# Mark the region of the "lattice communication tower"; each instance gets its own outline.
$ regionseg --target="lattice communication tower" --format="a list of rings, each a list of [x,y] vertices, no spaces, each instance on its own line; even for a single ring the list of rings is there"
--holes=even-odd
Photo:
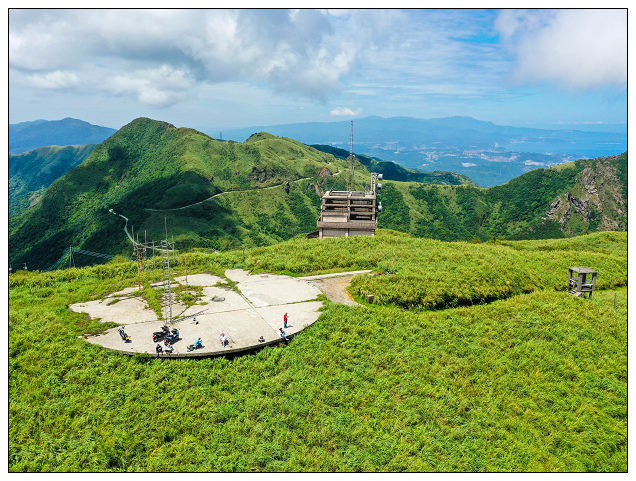
[[[134,253],[132,254],[137,261],[138,271],[138,286],[140,291],[143,288],[141,278],[141,270],[148,267],[147,257],[147,253],[152,253],[153,265],[154,267],[155,251],[160,251],[161,255],[163,272],[163,292],[164,316],[167,323],[173,323],[172,308],[174,294],[172,290],[171,273],[171,259],[173,265],[176,261],[176,253],[174,241],[169,242],[167,232],[167,223],[166,226],[166,238],[160,242],[158,247],[154,241],[150,242],[145,241],[142,243],[135,239],[129,232],[127,226],[128,222],[128,218],[109,209],[110,212],[123,218],[126,222],[124,230],[128,238],[133,244]]]
[[[355,167],[355,157],[353,153],[353,120],[351,120],[350,146],[350,154],[348,158],[349,164],[349,170],[347,182],[347,190],[352,192],[353,186],[353,182]]]

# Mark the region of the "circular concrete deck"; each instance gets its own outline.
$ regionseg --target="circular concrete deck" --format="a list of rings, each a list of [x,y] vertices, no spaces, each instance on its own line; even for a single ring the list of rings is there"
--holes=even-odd
[[[216,285],[226,281],[220,277],[207,274],[188,275],[187,281],[188,286],[202,286],[201,303],[190,307],[180,304],[172,304],[172,319],[195,315],[170,325],[180,330],[180,339],[174,343],[174,352],[160,357],[200,357],[231,354],[251,350],[280,342],[279,328],[283,328],[283,315],[288,313],[288,325],[285,331],[288,339],[317,320],[322,302],[317,300],[320,290],[317,286],[322,279],[366,272],[360,271],[301,278],[269,274],[250,275],[245,270],[226,270],[225,275],[235,283],[239,292]],[[127,354],[146,353],[154,355],[157,343],[152,341],[152,332],[161,330],[163,323],[141,297],[136,297],[137,287],[130,287],[110,295],[103,300],[75,304],[70,306],[71,311],[86,313],[105,322],[114,322],[122,326],[131,339],[127,344],[122,340],[116,328],[110,329],[99,335],[87,338],[89,342]],[[203,348],[188,352],[187,346],[193,344],[198,337],[202,339]],[[224,332],[230,342],[224,348],[220,341],[220,334]],[[177,283],[185,284],[187,279],[183,276],[175,279]],[[258,342],[262,335],[265,342]]]

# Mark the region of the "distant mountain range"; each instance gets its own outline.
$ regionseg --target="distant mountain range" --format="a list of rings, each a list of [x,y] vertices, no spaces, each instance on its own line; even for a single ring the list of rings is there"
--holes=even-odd
[[[262,132],[251,135],[244,143],[218,141],[198,131],[140,117],[95,147],[87,158],[33,197],[23,211],[9,219],[9,261],[16,264],[27,263],[30,269],[43,269],[53,265],[70,246],[98,253],[131,255],[131,244],[124,232],[124,215],[133,234],[158,241],[164,237],[166,224],[179,249],[210,247],[221,249],[266,245],[315,230],[323,191],[344,188],[348,165],[342,152],[316,149],[295,140]],[[354,188],[362,190],[369,181],[369,169],[382,169],[390,177],[406,180],[387,180],[379,195],[384,207],[377,226],[442,240],[487,240],[493,237],[515,239],[550,238],[577,235],[600,230],[627,230],[627,154],[618,156],[572,162],[547,169],[536,169],[506,184],[486,189],[476,187],[465,177],[439,172],[434,180],[445,185],[433,185],[409,179],[415,172],[362,156],[356,162]]]
[[[468,117],[454,117],[431,119],[422,119],[406,117],[385,118],[372,116],[354,120],[354,152],[394,162],[406,167],[426,172],[439,171],[449,171],[466,175],[483,187],[502,184],[526,172],[539,167],[548,167],[573,160],[621,154],[627,150],[627,132],[590,132],[575,130],[551,130],[502,126]],[[222,132],[223,138],[238,141],[242,141],[254,132],[266,131],[275,135],[293,138],[307,144],[323,144],[347,149],[349,145],[350,121],[316,122],[253,127]],[[214,137],[222,133],[207,131]]]
[[[115,133],[116,129],[94,125],[84,121],[70,118],[66,118],[58,121],[39,120],[9,125],[9,154],[16,154],[30,151],[39,147],[56,145],[57,146],[99,144]]]
[[[392,162],[413,170],[430,173],[442,171],[456,173],[468,177],[481,186],[500,185],[524,173],[540,167],[547,167],[574,160],[621,154],[627,150],[627,129],[613,131],[551,130],[502,126],[468,117],[456,117],[425,119],[404,117],[386,118],[372,116],[354,120],[354,150],[357,155],[364,154],[371,158]],[[67,118],[59,121],[38,120],[9,125],[9,153],[20,153],[44,146],[97,144],[112,135],[116,130],[91,124],[79,120]],[[203,129],[210,137],[241,142],[256,132],[268,132],[274,135],[292,138],[308,145],[322,145],[349,150],[350,121],[317,122],[262,126],[220,132]]]

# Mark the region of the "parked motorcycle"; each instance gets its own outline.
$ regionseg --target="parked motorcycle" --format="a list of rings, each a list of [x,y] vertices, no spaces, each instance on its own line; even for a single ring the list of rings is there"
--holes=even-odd
[[[164,341],[165,344],[171,344],[176,341],[179,337],[179,331],[175,328],[173,328],[169,334],[165,336]]]
[[[160,328],[163,330],[159,331],[153,332],[153,342],[157,342],[159,341],[170,334],[170,330],[168,326],[165,325]]]
[[[119,328],[118,331],[121,337],[124,342],[130,342],[130,337],[125,333],[124,328],[123,326]]]

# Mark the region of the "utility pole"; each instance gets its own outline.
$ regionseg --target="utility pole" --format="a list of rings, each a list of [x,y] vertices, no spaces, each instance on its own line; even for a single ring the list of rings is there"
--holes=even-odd
[[[69,268],[74,267],[75,267],[74,257],[73,254],[73,250],[72,245],[69,249]]]
[[[352,191],[355,166],[354,162],[355,158],[353,151],[353,120],[351,120],[350,148],[350,154],[348,159],[349,161],[349,171],[347,189],[348,191]]]
[[[141,270],[142,258],[142,245],[138,243],[136,244],[135,245],[135,250],[138,268],[138,290],[141,291],[142,289],[142,283],[140,274]]]
[[[186,278],[186,294],[190,295],[189,289],[188,278],[187,261],[184,257],[185,269],[186,275],[185,280]]]
[[[170,260],[170,245],[167,233],[167,221],[164,217],[166,238],[162,246],[164,266],[164,304],[166,323],[172,323],[172,294],[171,283]]]

